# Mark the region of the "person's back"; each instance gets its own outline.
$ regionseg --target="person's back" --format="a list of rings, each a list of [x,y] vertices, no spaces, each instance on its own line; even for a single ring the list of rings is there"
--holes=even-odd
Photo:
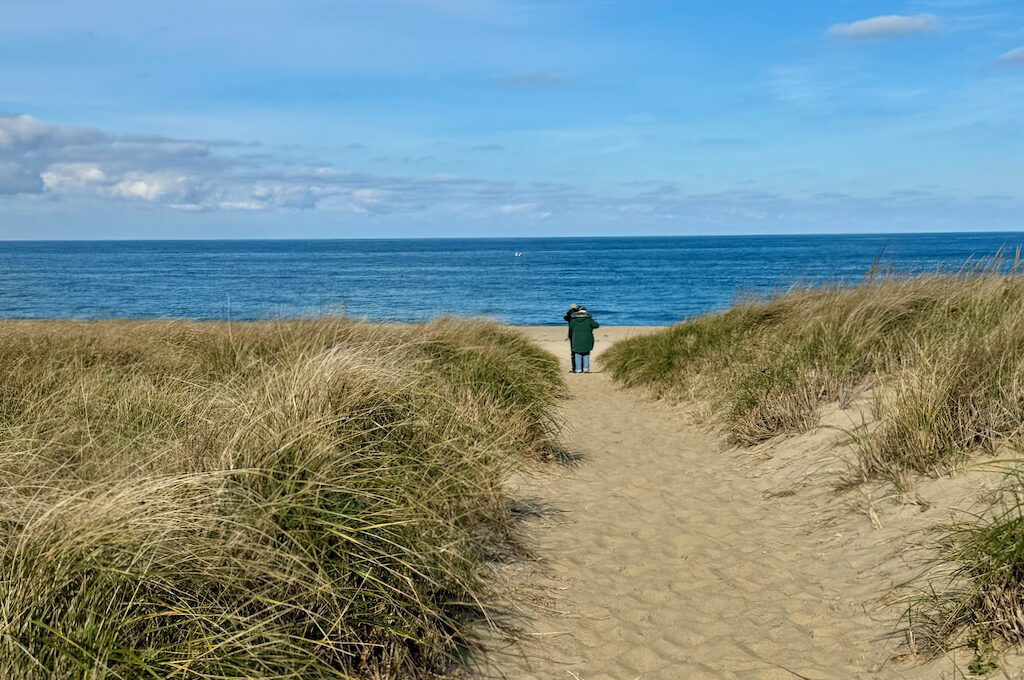
[[[582,308],[572,316],[570,322],[570,341],[575,371],[589,372],[589,355],[595,345],[594,330],[600,327],[599,323],[595,321],[585,308]]]

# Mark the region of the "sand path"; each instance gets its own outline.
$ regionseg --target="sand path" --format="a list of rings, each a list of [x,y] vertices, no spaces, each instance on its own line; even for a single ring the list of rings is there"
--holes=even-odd
[[[795,678],[916,677],[914,669],[880,669],[886,654],[877,639],[881,625],[867,614],[863,599],[877,590],[877,583],[859,584],[862,567],[842,561],[807,525],[808,518],[779,513],[785,507],[764,501],[765,481],[744,471],[742,457],[722,453],[719,446],[686,422],[680,410],[617,388],[606,374],[568,375],[572,395],[564,411],[571,426],[565,441],[584,458],[578,467],[552,478],[527,480],[519,491],[553,510],[534,522],[547,585],[555,594],[549,612],[533,615],[526,646],[515,653],[494,653],[484,674],[489,677],[598,680],[674,678]],[[530,329],[531,336],[559,355],[568,353],[560,329]],[[643,329],[602,329],[594,364],[600,372],[600,349],[616,339]]]

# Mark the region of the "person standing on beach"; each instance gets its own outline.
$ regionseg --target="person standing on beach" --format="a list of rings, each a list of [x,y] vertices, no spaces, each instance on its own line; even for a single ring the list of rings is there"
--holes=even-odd
[[[573,314],[577,312],[580,308],[579,304],[573,303],[563,317],[564,321],[569,324],[568,335],[568,340],[571,344],[572,336],[571,318]],[[576,373],[575,362],[575,356],[571,351],[570,362],[571,372]]]
[[[575,372],[590,373],[590,353],[594,346],[595,340],[593,331],[601,326],[584,307],[580,307],[578,311],[572,314],[569,324],[570,342],[573,355],[573,368]]]

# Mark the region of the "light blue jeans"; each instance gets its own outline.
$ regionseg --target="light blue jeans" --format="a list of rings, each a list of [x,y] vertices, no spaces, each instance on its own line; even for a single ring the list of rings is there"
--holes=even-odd
[[[589,353],[574,353],[573,357],[574,359],[574,370],[578,372],[589,372],[590,368],[590,354]]]

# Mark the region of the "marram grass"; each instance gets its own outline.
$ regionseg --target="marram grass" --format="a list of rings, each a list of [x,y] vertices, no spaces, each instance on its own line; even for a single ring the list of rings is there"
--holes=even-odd
[[[939,542],[933,552],[935,558],[926,576],[907,585],[904,590],[908,604],[905,616],[906,630],[912,651],[934,654],[959,645],[974,647],[976,654],[975,665],[994,668],[993,651],[1024,643],[1024,474],[1019,465],[1009,467],[1006,487],[987,500],[982,509],[940,529]]]
[[[0,330],[0,678],[337,678],[426,677],[446,669],[471,641],[472,622],[491,615],[495,594],[487,561],[516,548],[516,530],[502,482],[510,472],[554,447],[553,408],[564,387],[555,360],[517,333],[488,323],[444,320],[423,326],[387,326],[328,320],[237,324],[166,322],[4,322]]]
[[[730,443],[750,446],[781,435],[799,434],[816,426],[821,405],[847,401],[852,393],[873,394],[872,425],[857,436],[859,466],[855,478],[883,477],[905,487],[914,474],[943,474],[965,463],[974,452],[1017,442],[1024,428],[1024,278],[997,263],[958,274],[872,279],[852,287],[798,288],[773,298],[744,302],[725,312],[701,317],[653,334],[617,343],[606,356],[606,364],[621,383],[648,388],[661,397],[701,399],[711,406]]]

